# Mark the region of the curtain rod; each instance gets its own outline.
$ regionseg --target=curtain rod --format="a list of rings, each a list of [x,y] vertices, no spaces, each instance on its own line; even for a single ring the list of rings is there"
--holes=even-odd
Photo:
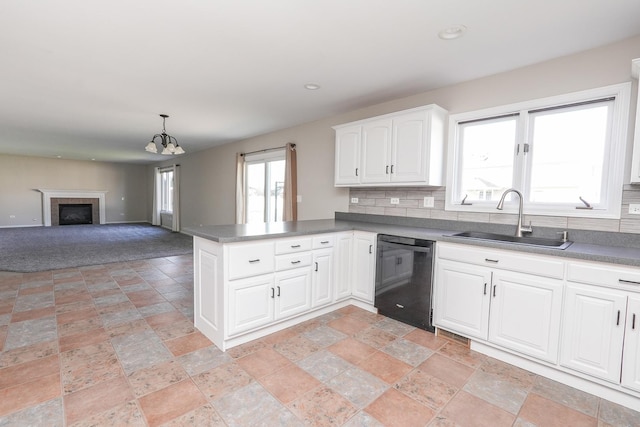
[[[258,150],[250,152],[244,153],[240,153],[241,156],[245,156],[249,154],[253,154],[258,153],[271,151],[284,149],[287,148],[287,145],[280,147],[269,148],[267,149]],[[291,147],[294,148],[296,147],[296,144],[292,143],[291,142]]]

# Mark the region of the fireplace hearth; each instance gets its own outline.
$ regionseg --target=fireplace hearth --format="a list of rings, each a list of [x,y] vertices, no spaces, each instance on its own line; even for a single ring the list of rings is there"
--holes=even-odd
[[[93,204],[59,204],[59,225],[93,224],[93,219],[92,214],[93,208]]]

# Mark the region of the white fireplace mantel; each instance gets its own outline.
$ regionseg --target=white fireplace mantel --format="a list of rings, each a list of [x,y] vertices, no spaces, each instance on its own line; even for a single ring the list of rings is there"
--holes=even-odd
[[[43,218],[45,226],[51,226],[51,198],[95,198],[99,199],[100,224],[106,224],[106,207],[105,203],[107,191],[99,190],[63,190],[41,189],[36,189],[41,192],[43,196]]]

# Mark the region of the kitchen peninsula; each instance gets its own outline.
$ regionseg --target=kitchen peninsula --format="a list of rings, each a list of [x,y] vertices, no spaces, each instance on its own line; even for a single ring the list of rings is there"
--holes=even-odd
[[[461,238],[452,235],[460,231],[473,230],[497,233],[513,233],[512,226],[338,213],[334,219],[251,225],[224,225],[186,228],[185,232],[194,235],[195,326],[223,350],[314,318],[350,304],[373,311],[376,261],[376,235],[382,233],[436,241],[434,320],[436,327],[468,338],[472,349],[630,407],[638,404],[640,396],[640,335],[638,326],[640,311],[640,245],[639,236],[569,229],[569,237],[574,243],[565,250]],[[510,280],[491,284],[492,293],[483,291],[485,271],[493,272],[494,280],[505,277]],[[559,230],[537,227],[535,233],[553,237]],[[479,321],[471,330],[466,316],[477,313]],[[524,313],[521,317],[510,318],[509,312]],[[520,309],[514,306],[520,301],[527,302]],[[500,263],[488,265],[486,259]],[[600,322],[587,321],[585,315]],[[607,326],[610,315],[614,323]]]

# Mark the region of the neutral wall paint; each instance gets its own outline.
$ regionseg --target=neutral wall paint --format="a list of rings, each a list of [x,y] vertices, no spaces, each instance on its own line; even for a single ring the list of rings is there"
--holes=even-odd
[[[335,211],[348,211],[349,191],[345,188],[334,188],[333,183],[334,159],[334,133],[331,126],[378,115],[423,105],[435,103],[454,113],[469,111],[630,81],[631,59],[640,57],[640,37],[634,37],[617,43],[511,71],[391,101],[283,130],[172,159],[182,164],[182,225],[215,224],[233,223],[235,216],[235,153],[281,146],[291,141],[298,145],[298,191],[302,198],[299,208],[299,219],[303,220],[333,217]],[[629,176],[631,141],[633,123],[630,119],[628,151],[625,176]],[[637,82],[634,82],[631,113],[635,115],[635,105]],[[152,167],[147,176],[152,177]],[[173,163],[167,160],[163,165]],[[328,87],[321,90],[332,90]]]
[[[75,190],[106,190],[106,223],[146,221],[148,217],[147,206],[147,166],[137,165],[20,156],[0,155],[0,227],[10,227],[43,225],[42,208],[42,194],[36,189]],[[16,218],[9,218],[12,214]]]

